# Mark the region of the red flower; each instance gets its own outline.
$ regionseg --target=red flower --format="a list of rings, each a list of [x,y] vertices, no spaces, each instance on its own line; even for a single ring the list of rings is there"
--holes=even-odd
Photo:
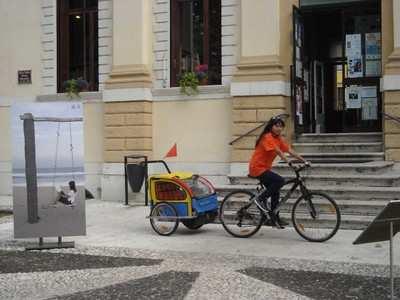
[[[206,64],[200,64],[196,66],[195,69],[196,72],[207,72],[208,70],[208,65]]]

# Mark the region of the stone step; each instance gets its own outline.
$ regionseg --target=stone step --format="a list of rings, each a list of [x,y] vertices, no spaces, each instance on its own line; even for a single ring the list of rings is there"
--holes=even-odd
[[[369,201],[361,200],[335,200],[339,207],[341,215],[352,215],[371,216],[375,216],[379,214],[385,206],[390,200],[382,201],[373,200]],[[291,213],[292,207],[295,202],[298,198],[292,198],[287,201],[282,207],[281,212],[287,213]],[[218,201],[221,202],[225,197],[218,197]],[[316,205],[318,206],[318,201],[316,201]]]
[[[297,137],[297,142],[302,143],[317,143],[315,142],[324,143],[337,143],[356,142],[354,141],[361,142],[382,142],[383,137],[381,132],[373,132],[371,133],[336,133],[314,134],[302,134]]]
[[[339,229],[358,230],[363,230],[372,222],[376,215],[361,215],[341,214],[341,223]],[[334,224],[332,220],[329,217],[331,216],[322,216],[318,223],[319,228],[332,228]],[[281,218],[286,220],[290,223],[289,227],[293,226],[292,225],[291,218],[291,213],[283,211],[280,214]],[[297,220],[300,222],[304,221],[306,224],[308,219],[309,221],[309,217],[305,212],[303,219],[301,214],[297,215]],[[215,223],[219,223],[218,217],[215,221]]]
[[[341,221],[340,228],[338,229],[357,230],[363,230],[372,222],[375,217],[376,216],[372,216],[350,215],[342,215],[341,217]],[[319,226],[320,224],[321,228],[327,227],[331,228],[333,226],[332,221],[326,220],[321,220]],[[282,217],[287,220],[291,223],[291,215],[286,213],[286,214],[282,213]],[[301,220],[301,218],[298,219]]]
[[[367,201],[374,200],[386,201],[391,200],[400,200],[400,187],[357,187],[335,186],[315,186],[307,185],[307,188],[311,191],[319,192],[323,192],[327,194],[337,201],[340,200],[363,200]],[[231,192],[239,189],[243,189],[251,191],[256,191],[256,185],[221,185],[216,187],[217,192],[220,196],[224,196]],[[284,195],[290,188],[289,186],[283,186],[281,195]],[[301,193],[297,190],[293,193],[292,197],[299,197]]]
[[[360,153],[354,152],[344,153],[324,153],[318,152],[316,153],[300,153],[304,158],[314,163],[364,163],[374,161],[380,161],[384,160],[384,152],[368,152]]]
[[[312,164],[311,168],[302,172],[305,174],[325,175],[342,174],[356,175],[357,174],[382,174],[386,172],[391,171],[394,165],[394,162],[384,161],[372,161],[374,162],[362,163],[340,163],[336,164],[328,163],[318,163]],[[273,166],[273,171],[275,171],[282,176],[291,175],[294,173],[291,167],[290,167],[285,163],[281,163]],[[241,175],[247,175],[246,173]]]
[[[310,174],[303,174],[303,178],[308,185],[320,186],[347,186],[380,187],[391,187],[400,185],[400,174],[390,175],[386,174],[372,175],[342,175],[338,174],[330,175]],[[236,176],[228,178],[232,184],[247,185],[245,184],[255,185],[259,182],[255,179],[253,179],[246,176],[240,177]],[[287,179],[291,179],[296,178],[294,174],[283,176]]]
[[[366,142],[362,143],[358,142],[357,143],[353,142],[345,143],[323,143],[293,143],[292,145],[296,152],[303,153],[333,153],[342,152],[349,153],[354,152],[358,153],[371,152],[381,152],[383,147],[381,142],[366,143]]]

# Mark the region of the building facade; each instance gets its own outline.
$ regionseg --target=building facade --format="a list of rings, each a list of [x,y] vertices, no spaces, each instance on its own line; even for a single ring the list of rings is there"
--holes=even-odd
[[[3,40],[0,46],[0,129],[2,140],[0,144],[0,195],[10,195],[12,187],[12,159],[10,109],[11,104],[25,102],[53,102],[69,100],[64,93],[64,82],[69,79],[83,78],[89,82],[88,91],[81,94],[84,105],[85,167],[88,189],[104,200],[123,201],[123,155],[142,154],[154,159],[162,159],[170,148],[176,143],[178,151],[177,157],[168,159],[172,169],[192,171],[206,176],[217,184],[225,183],[228,174],[244,173],[259,130],[247,135],[230,146],[230,142],[267,121],[273,115],[288,114],[286,136],[292,142],[300,133],[383,132],[385,160],[400,161],[400,125],[381,116],[382,111],[396,117],[400,117],[400,0],[192,0],[58,0],[12,1],[0,0],[0,21]],[[205,73],[206,80],[201,81],[198,94],[190,96],[180,93],[179,82],[186,72]],[[29,71],[31,83],[18,82],[18,71]],[[372,99],[360,99],[363,95]]]

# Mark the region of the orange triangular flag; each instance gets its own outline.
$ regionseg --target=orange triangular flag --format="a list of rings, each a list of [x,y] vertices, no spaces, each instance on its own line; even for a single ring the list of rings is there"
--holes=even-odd
[[[171,157],[177,157],[177,144],[175,143],[172,148],[168,151],[164,158]]]

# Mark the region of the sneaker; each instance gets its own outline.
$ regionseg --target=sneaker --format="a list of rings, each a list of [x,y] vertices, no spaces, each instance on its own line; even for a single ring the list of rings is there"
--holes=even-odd
[[[275,213],[270,212],[269,215],[270,218],[269,219],[272,225],[270,226],[274,226],[279,229],[283,229],[284,228],[279,222],[279,217],[274,214]]]

